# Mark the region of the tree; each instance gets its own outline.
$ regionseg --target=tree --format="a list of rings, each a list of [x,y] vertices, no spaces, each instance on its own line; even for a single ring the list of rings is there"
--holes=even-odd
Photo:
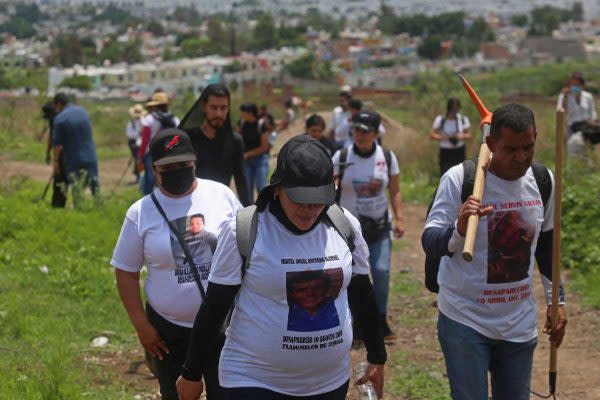
[[[442,38],[438,35],[431,35],[427,36],[419,46],[417,50],[418,55],[421,57],[433,60],[439,59],[441,55],[441,46]]]
[[[206,54],[206,50],[210,45],[209,40],[197,37],[191,37],[183,40],[180,45],[181,49],[181,56],[189,58],[193,58],[202,56]]]
[[[565,22],[573,18],[572,11],[549,6],[534,8],[531,13],[531,21],[530,28],[527,35],[534,36],[550,36],[554,30],[558,28],[561,22]]]
[[[125,62],[130,63],[134,63],[142,61],[142,57],[140,51],[141,43],[137,40],[124,43],[116,42],[118,41],[114,40],[105,45],[100,54],[100,60],[109,60],[113,63]]]
[[[51,46],[52,52],[52,60],[54,64],[58,64],[64,67],[69,67],[75,64],[81,64],[83,61],[83,47],[78,37],[73,33],[62,33],[57,36]]]
[[[307,54],[286,65],[285,67],[288,72],[294,77],[299,78],[309,79],[313,78],[313,70],[315,67],[316,62],[316,58],[313,53],[307,53]]]
[[[274,48],[277,44],[277,32],[273,17],[267,13],[263,13],[259,18],[253,32],[253,45],[254,49],[259,51]]]
[[[151,20],[146,26],[146,30],[150,32],[155,36],[162,36],[166,33],[162,25],[159,21],[155,20]]]
[[[573,20],[580,22],[583,21],[583,12],[584,12],[582,3],[580,2],[575,2],[572,7],[572,12],[571,10]]]
[[[467,37],[478,42],[487,42],[495,40],[495,35],[492,29],[482,17],[479,17],[474,20],[472,25],[467,32]]]
[[[6,69],[0,66],[0,89],[9,89],[13,87],[12,82],[7,73]]]
[[[526,27],[529,23],[529,19],[527,15],[525,14],[516,14],[511,17],[511,23],[516,26],[522,27]]]
[[[80,75],[76,75],[65,79],[60,83],[59,88],[63,87],[67,87],[80,90],[86,92],[91,90],[93,86],[92,79],[87,76]]]
[[[21,17],[14,16],[10,20],[0,27],[0,30],[7,32],[11,34],[20,39],[24,39],[32,37],[35,35],[35,31],[32,22],[29,21]]]

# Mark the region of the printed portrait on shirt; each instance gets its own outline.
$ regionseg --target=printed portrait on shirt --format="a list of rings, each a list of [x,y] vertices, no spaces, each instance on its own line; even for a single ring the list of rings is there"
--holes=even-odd
[[[378,196],[382,192],[383,188],[383,180],[375,177],[370,178],[356,179],[355,178],[352,182],[353,187],[356,194],[357,198],[370,198]]]
[[[198,213],[171,221],[181,233],[195,265],[190,266],[181,245],[179,241],[172,232],[170,232],[171,246],[176,267],[175,272],[179,283],[195,282],[192,267],[196,268],[201,279],[207,281],[213,256],[217,245],[217,236],[205,229],[206,220],[204,215]]]
[[[535,236],[535,224],[532,220],[532,215],[525,210],[509,210],[507,211],[498,211],[488,218],[488,272],[487,283],[493,284],[517,282],[527,278],[531,259],[532,244]]]
[[[335,300],[338,296],[343,283],[343,272],[341,268],[332,268],[334,269],[292,272],[286,272],[286,282],[287,298],[289,309],[287,330],[301,332],[309,332],[325,330],[339,326],[340,322],[335,304]]]

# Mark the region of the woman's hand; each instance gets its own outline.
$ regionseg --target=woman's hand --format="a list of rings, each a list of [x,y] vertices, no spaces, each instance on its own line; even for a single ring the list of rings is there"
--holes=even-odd
[[[357,386],[365,384],[370,381],[373,385],[377,394],[378,398],[381,399],[383,395],[384,379],[384,364],[372,364],[370,362],[363,377],[361,378],[355,383]]]
[[[394,223],[393,231],[394,237],[398,239],[403,237],[405,233],[405,228],[403,220],[396,220]]]
[[[177,379],[176,386],[178,395],[180,400],[195,400],[199,399],[203,391],[204,387],[202,380],[198,381],[191,381],[184,378],[181,376]]]
[[[154,327],[148,322],[146,322],[140,327],[136,329],[137,334],[140,342],[144,349],[154,356],[161,360],[163,359],[164,354],[168,354],[169,351],[165,343],[160,336]]]

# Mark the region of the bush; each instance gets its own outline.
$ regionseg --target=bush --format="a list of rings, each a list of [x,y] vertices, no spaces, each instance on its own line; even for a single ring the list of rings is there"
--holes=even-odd
[[[73,76],[68,78],[67,78],[60,83],[59,88],[66,87],[72,88],[73,89],[77,89],[86,92],[91,90],[93,86],[92,79],[87,76]]]
[[[594,223],[600,220],[600,173],[597,168],[575,164],[571,165],[565,178],[565,189],[563,197],[562,236],[562,264],[567,268],[571,268],[575,288],[582,294],[584,304],[595,307],[600,309],[600,295],[597,290],[600,285],[600,227]]]

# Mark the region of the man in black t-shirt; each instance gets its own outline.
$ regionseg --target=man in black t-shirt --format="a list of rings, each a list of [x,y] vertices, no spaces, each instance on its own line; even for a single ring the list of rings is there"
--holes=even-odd
[[[230,92],[223,84],[211,84],[205,88],[201,95],[184,117],[179,127],[189,133],[196,155],[196,177],[216,181],[229,186],[233,175],[238,197],[244,206],[250,205],[251,201],[249,194],[243,165],[244,155],[244,147],[240,135],[233,132],[230,117]]]

